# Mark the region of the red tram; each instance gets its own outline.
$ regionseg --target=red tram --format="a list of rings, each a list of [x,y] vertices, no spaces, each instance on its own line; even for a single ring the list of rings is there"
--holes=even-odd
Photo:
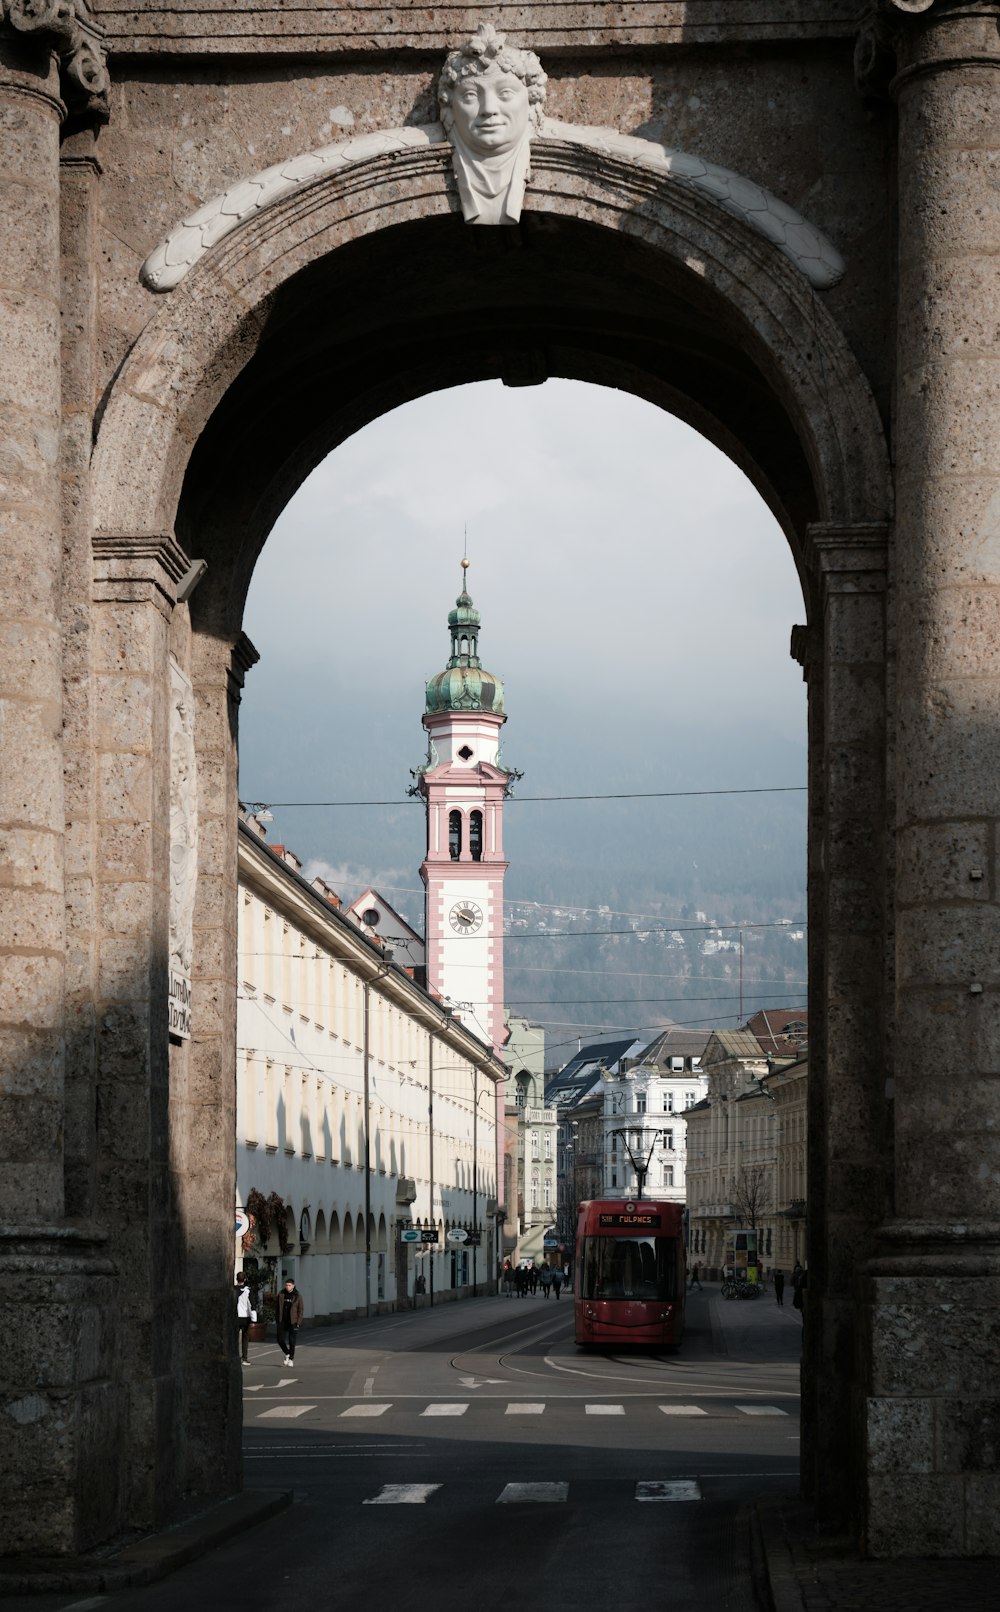
[[[628,1344],[657,1348],[678,1346],[683,1335],[686,1276],[682,1205],[654,1200],[624,1201],[620,1200],[590,1200],[579,1205],[574,1279],[575,1339],[578,1346]]]

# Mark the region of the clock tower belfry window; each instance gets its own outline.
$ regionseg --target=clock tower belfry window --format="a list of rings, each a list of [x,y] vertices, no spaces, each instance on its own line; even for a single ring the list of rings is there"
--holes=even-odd
[[[499,1051],[504,1041],[503,884],[507,866],[503,849],[503,807],[513,782],[521,775],[500,764],[500,733],[506,719],[502,681],[484,668],[479,655],[480,616],[466,588],[468,561],[462,560],[462,589],[448,617],[450,652],[446,667],[427,682],[423,721],[428,747],[426,761],[414,771],[413,793],[423,798],[426,808],[426,854],[420,870],[425,889],[427,980],[429,988],[445,999],[472,1032]]]

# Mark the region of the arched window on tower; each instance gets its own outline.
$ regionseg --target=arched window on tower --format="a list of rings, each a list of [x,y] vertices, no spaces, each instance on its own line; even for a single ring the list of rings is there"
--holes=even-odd
[[[462,813],[458,810],[452,810],[449,814],[449,844],[450,856],[452,860],[458,860],[461,854],[462,840]]]
[[[470,813],[470,821],[469,840],[471,856],[474,861],[480,861],[482,857],[483,823],[483,816],[481,811],[475,810]]]

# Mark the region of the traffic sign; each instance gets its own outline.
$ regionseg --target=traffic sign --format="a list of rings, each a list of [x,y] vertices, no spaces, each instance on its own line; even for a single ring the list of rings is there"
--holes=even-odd
[[[421,1242],[422,1234],[419,1229],[411,1228],[406,1228],[401,1230],[400,1236],[403,1243],[417,1243]]]
[[[420,1233],[420,1241],[424,1244],[437,1244],[439,1238],[436,1229],[431,1228],[427,1229],[422,1229]]]
[[[447,1237],[447,1242],[454,1244],[463,1244],[467,1242],[469,1234],[465,1229],[459,1227],[448,1230]]]
[[[236,1210],[234,1228],[236,1235],[241,1236],[245,1235],[249,1231],[250,1225],[250,1215],[244,1210]]]

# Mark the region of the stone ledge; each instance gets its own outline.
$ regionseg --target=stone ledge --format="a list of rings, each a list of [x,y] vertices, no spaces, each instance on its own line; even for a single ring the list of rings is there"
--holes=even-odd
[[[249,1491],[221,1501],[158,1532],[130,1542],[114,1552],[64,1559],[44,1558],[0,1559],[0,1598],[33,1593],[104,1592],[151,1584],[291,1506],[293,1498],[291,1491]]]

